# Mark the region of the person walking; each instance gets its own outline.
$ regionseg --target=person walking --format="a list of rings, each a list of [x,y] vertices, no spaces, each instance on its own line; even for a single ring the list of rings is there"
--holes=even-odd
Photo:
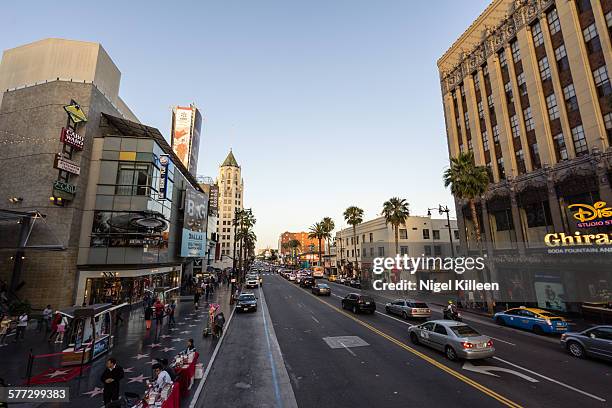
[[[158,299],[157,299],[154,305],[156,321],[156,325],[159,327],[163,324],[163,320],[165,307],[163,303]]]
[[[50,330],[50,328],[53,312],[51,305],[47,305],[45,309],[43,311],[42,319],[43,325],[45,329],[45,336],[49,334]]]
[[[104,389],[103,396],[105,407],[114,406],[119,399],[120,383],[124,376],[124,371],[122,367],[118,365],[116,359],[112,358],[109,358],[106,363],[106,368],[101,377]]]
[[[6,337],[8,336],[10,329],[10,325],[12,320],[8,314],[3,314],[0,320],[0,347],[6,346],[7,345],[6,341]]]
[[[153,308],[147,305],[148,306],[145,306],[144,316],[146,328],[148,331],[151,327],[153,313]]]
[[[67,325],[68,325],[68,321],[66,316],[60,315],[61,319],[58,325],[57,326],[57,337],[55,343],[63,343],[65,333]]]
[[[196,311],[198,310],[199,304],[200,294],[199,289],[200,288],[196,289],[194,296],[194,306]]]
[[[60,313],[59,312],[55,314],[51,323],[51,334],[49,335],[48,342],[50,342],[54,340],[58,333],[57,329],[59,324],[61,323],[62,317]]]
[[[167,306],[167,314],[169,318],[169,324],[174,324],[176,323],[174,317],[176,306],[176,300],[173,300],[171,304]]]
[[[27,327],[29,318],[28,313],[24,311],[19,317],[18,320],[17,326],[17,330],[14,342],[17,342],[20,338],[23,339],[25,338],[25,331]]]

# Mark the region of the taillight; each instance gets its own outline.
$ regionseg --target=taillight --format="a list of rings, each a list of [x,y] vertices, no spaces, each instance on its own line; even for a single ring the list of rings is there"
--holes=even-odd
[[[493,348],[493,341],[491,340],[490,339],[487,343],[487,347],[491,348],[492,346]]]
[[[565,340],[567,336],[567,334],[563,333],[561,336],[561,340]]]
[[[469,342],[463,342],[461,343],[464,349],[470,349],[474,348],[474,344]]]
[[[365,302],[361,299],[357,302],[361,304]]]

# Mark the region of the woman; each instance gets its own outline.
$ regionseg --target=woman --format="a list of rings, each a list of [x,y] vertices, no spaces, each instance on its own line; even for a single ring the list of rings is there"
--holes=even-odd
[[[151,327],[152,318],[153,314],[153,310],[152,307],[148,306],[145,309],[145,318],[146,328],[148,331]]]
[[[62,318],[60,313],[56,313],[52,321],[51,326],[51,333],[49,337],[48,342],[51,342],[58,333],[58,326],[61,322]]]
[[[68,324],[68,321],[66,316],[61,316],[61,318],[60,322],[57,326],[57,331],[58,335],[56,340],[55,343],[63,343],[65,331]]]
[[[183,354],[188,354],[196,351],[194,344],[194,340],[193,339],[189,339],[187,342],[187,346],[185,350],[184,349]]]
[[[5,314],[0,320],[0,347],[5,346],[7,345],[6,340],[7,335],[8,337],[9,332],[9,328],[11,323],[11,319],[9,315]]]

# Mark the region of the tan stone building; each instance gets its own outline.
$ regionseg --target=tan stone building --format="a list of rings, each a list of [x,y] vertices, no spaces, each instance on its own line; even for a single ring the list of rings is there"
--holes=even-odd
[[[611,33],[612,21],[612,0],[494,0],[438,61],[450,157],[469,151],[473,152],[476,163],[488,167],[491,184],[487,193],[477,204],[488,252],[513,256],[522,269],[513,280],[530,269],[522,261],[542,251],[545,234],[553,232],[575,232],[578,228],[568,205],[580,203],[591,205],[599,201],[612,202],[610,179],[612,172],[612,90],[609,78],[612,55]],[[459,229],[463,248],[475,250],[474,230],[466,203],[457,202]],[[555,283],[567,287],[573,279],[562,273]],[[530,300],[537,297],[533,287],[520,288]],[[532,267],[531,279],[539,273]]]

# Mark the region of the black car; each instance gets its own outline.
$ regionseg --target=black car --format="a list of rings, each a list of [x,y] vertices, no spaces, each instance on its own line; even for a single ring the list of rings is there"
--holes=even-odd
[[[311,289],[313,294],[318,295],[323,295],[330,296],[331,294],[331,289],[328,284],[322,283],[316,283]]]
[[[356,279],[352,279],[354,280],[350,280],[349,286],[352,286],[350,287],[361,289],[361,284],[360,280]]]
[[[371,297],[362,295],[357,293],[350,293],[342,299],[341,303],[343,309],[348,309],[353,311],[353,313],[366,312],[373,314],[376,310],[376,306],[375,302]]]
[[[315,278],[308,276],[304,277],[303,277],[300,282],[300,286],[306,288],[314,286],[316,282],[315,279]]]
[[[257,297],[252,293],[243,293],[239,295],[236,306],[238,312],[255,311],[257,310]]]

